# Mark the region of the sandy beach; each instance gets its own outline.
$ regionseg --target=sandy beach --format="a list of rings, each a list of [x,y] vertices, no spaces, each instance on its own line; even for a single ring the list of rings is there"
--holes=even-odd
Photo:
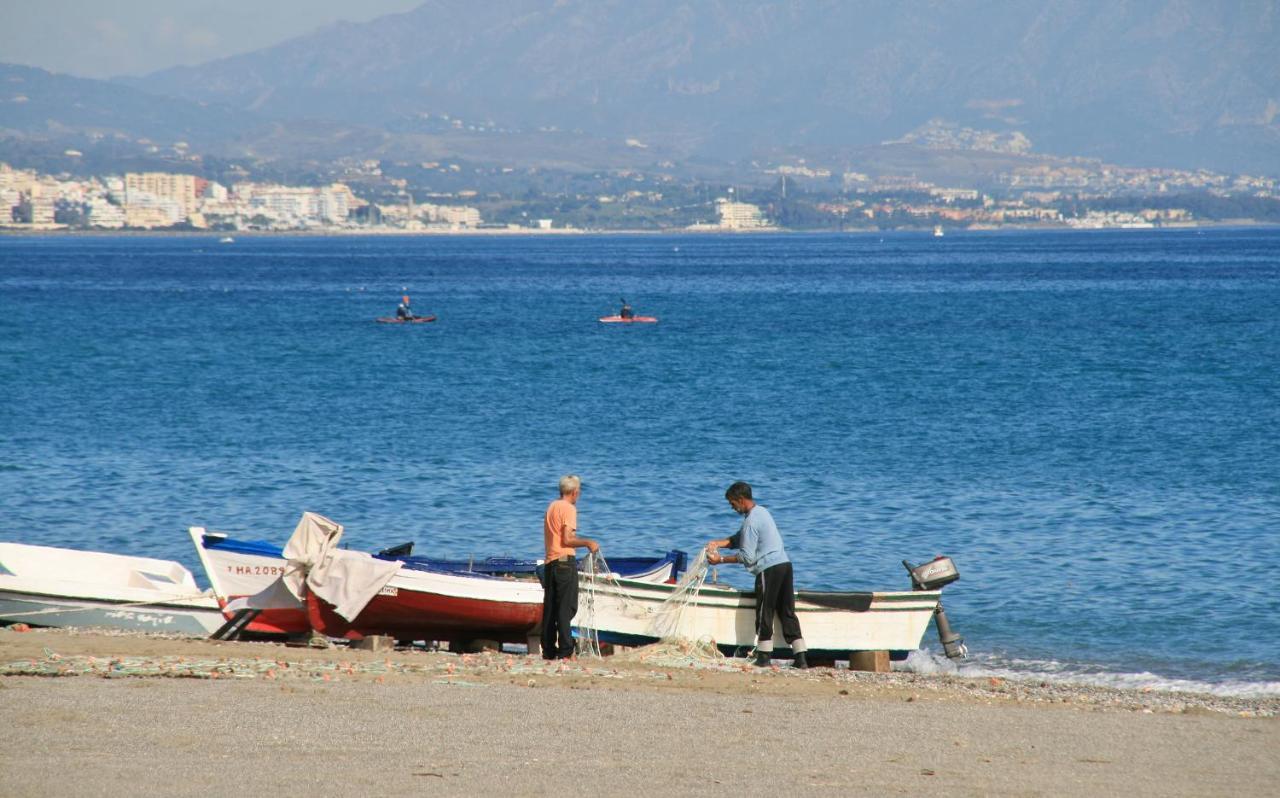
[[[747,790],[875,795],[1214,795],[1265,790],[1280,777],[1280,700],[1225,698],[896,673],[875,675],[826,668],[753,670],[735,661],[691,664],[677,656],[638,653],[558,664],[505,653],[466,655],[417,651],[375,652],[64,630],[0,631],[0,767],[7,795],[255,795],[280,790],[324,795],[493,794],[719,794]]]

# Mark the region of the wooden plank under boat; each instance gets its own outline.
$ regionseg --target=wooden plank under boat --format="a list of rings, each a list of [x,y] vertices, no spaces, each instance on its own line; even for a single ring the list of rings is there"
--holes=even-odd
[[[191,572],[175,561],[14,543],[0,543],[0,623],[25,623],[32,626],[63,627],[103,627],[207,636],[225,622],[216,601],[198,587]]]

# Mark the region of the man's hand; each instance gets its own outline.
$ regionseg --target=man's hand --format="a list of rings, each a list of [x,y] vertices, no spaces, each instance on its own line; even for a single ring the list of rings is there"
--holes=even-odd
[[[586,545],[590,552],[594,554],[599,552],[599,545],[595,541],[589,540]]]

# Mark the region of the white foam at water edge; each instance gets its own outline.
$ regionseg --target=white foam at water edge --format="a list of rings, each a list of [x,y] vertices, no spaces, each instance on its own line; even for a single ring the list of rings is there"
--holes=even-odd
[[[923,674],[942,674],[976,678],[994,677],[1021,682],[1048,682],[1052,684],[1102,687],[1127,690],[1147,690],[1204,694],[1223,697],[1256,698],[1280,697],[1280,681],[1264,681],[1224,680],[1219,682],[1171,678],[1148,672],[1123,672],[1105,671],[1096,666],[1071,665],[1054,660],[1002,659],[981,655],[956,663],[923,648],[910,653],[905,662],[894,663],[894,670]]]

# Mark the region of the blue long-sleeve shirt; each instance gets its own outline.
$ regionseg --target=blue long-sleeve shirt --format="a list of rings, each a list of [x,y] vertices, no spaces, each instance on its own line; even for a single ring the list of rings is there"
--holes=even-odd
[[[751,574],[759,575],[767,568],[790,561],[785,551],[781,536],[771,515],[764,507],[756,504],[744,519],[738,532],[729,539],[729,547],[739,550],[739,559]]]

